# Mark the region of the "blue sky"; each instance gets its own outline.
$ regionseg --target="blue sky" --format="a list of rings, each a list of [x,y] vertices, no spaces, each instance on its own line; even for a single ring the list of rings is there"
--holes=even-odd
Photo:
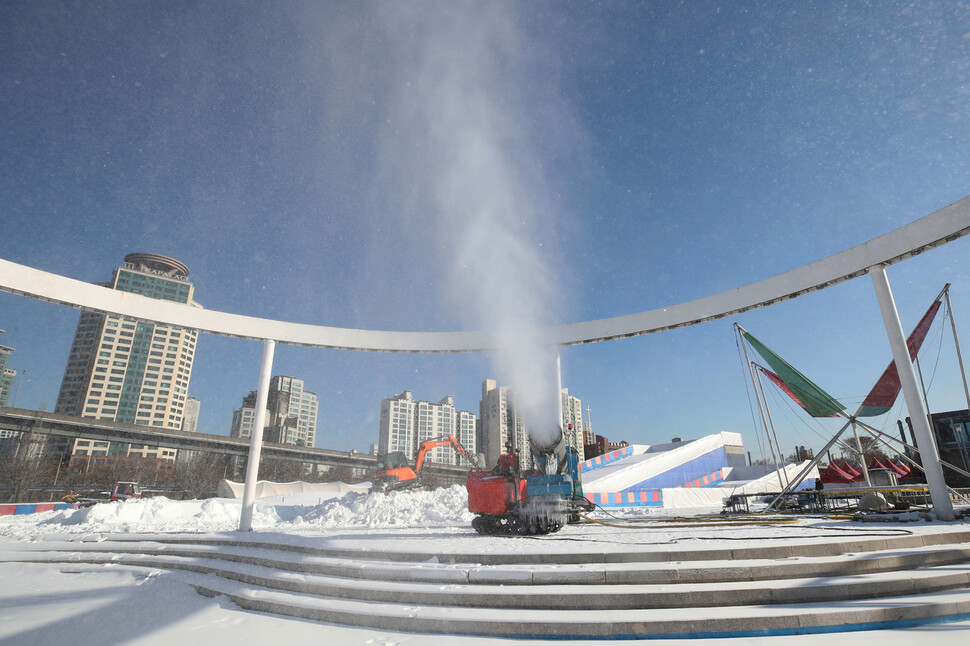
[[[570,322],[653,309],[755,282],[864,242],[970,194],[970,10],[956,2],[807,3],[419,2],[54,3],[6,2],[0,9],[0,257],[86,281],[105,281],[130,251],[170,254],[188,265],[198,300],[208,309],[331,326],[408,330],[484,329],[520,315],[540,323]],[[649,444],[725,430],[741,432],[756,456],[758,446],[731,325],[736,320],[835,396],[859,402],[891,358],[870,281],[860,279],[787,303],[694,328],[562,350],[563,383],[591,409],[594,431],[618,440]],[[459,408],[477,412],[481,382],[507,369],[497,357],[473,355],[400,355],[279,347],[273,373],[299,376],[321,399],[317,446],[361,450],[376,440],[380,400],[407,389],[427,401],[453,395]],[[78,312],[0,292],[0,343],[17,348],[9,365],[25,374],[16,405],[53,409]],[[257,382],[261,344],[203,335],[189,391],[202,402],[200,431],[227,434],[233,410]],[[910,329],[948,281],[959,330],[970,340],[970,286],[965,258],[970,242],[961,240],[889,269],[904,328]],[[926,346],[932,410],[965,408],[951,342],[936,326]],[[834,422],[806,423],[778,402],[776,421],[783,446],[822,446]]]

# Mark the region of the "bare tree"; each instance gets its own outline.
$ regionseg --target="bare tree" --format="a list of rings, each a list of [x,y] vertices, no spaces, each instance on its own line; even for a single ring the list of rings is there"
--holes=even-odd
[[[333,466],[325,471],[321,471],[318,475],[318,482],[339,482],[350,483],[354,481],[354,477],[353,468],[346,466]]]
[[[47,488],[52,485],[60,465],[60,455],[55,451],[45,435],[26,432],[21,434],[20,438],[7,440],[0,454],[0,495],[10,502],[28,502],[42,494],[35,490]]]
[[[275,482],[290,482],[299,480],[303,480],[306,473],[306,469],[303,463],[276,458],[269,458],[265,456],[261,458],[259,468],[259,479]]]
[[[883,450],[879,441],[872,437],[868,436],[864,436],[860,438],[860,443],[862,447],[863,455],[863,459],[867,465],[871,463],[873,459],[878,459],[881,463],[889,459]]]
[[[172,480],[172,487],[186,497],[194,499],[209,497],[215,495],[219,483],[224,477],[231,476],[234,467],[231,463],[231,457],[219,454],[209,453],[201,451],[181,451],[178,456]]]
[[[92,456],[76,455],[71,457],[69,467],[63,470],[59,482],[77,491],[96,497],[110,491],[116,482],[127,481],[137,482],[147,488],[170,488],[174,480],[174,464],[169,460],[157,458],[134,456],[108,456],[98,455]]]

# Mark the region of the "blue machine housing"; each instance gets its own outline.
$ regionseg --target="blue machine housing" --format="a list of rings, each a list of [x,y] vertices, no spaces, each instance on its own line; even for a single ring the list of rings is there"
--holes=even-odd
[[[553,474],[551,475],[529,475],[525,476],[526,486],[526,494],[529,500],[553,497],[560,499],[571,499],[573,495],[574,482],[572,477],[567,474]]]

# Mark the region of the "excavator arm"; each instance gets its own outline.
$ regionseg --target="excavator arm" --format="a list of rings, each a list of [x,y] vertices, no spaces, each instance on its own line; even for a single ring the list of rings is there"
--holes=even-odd
[[[374,479],[374,487],[375,491],[399,490],[421,486],[421,475],[427,452],[434,448],[450,445],[476,469],[483,469],[484,465],[478,460],[477,456],[471,456],[454,436],[450,434],[448,436],[425,441],[420,444],[413,469],[407,464],[407,459],[403,453],[397,452],[390,453],[379,460],[379,467]]]
[[[470,455],[457,439],[451,433],[447,437],[437,438],[422,442],[419,448],[415,464],[415,472],[420,475],[425,459],[427,452],[432,449],[450,445],[475,468],[485,468],[479,462],[477,458]]]

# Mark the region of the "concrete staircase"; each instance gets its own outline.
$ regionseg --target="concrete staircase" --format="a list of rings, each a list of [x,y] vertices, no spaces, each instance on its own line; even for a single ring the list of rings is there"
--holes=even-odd
[[[221,537],[178,538],[117,536],[105,540],[26,543],[0,553],[2,560],[102,564],[166,571],[208,596],[224,595],[243,608],[340,624],[399,631],[468,635],[573,638],[717,637],[790,634],[871,629],[970,618],[970,530],[860,540],[721,547],[706,549],[645,549],[547,554],[515,553],[513,538],[508,549],[475,554],[421,550],[324,549]]]

